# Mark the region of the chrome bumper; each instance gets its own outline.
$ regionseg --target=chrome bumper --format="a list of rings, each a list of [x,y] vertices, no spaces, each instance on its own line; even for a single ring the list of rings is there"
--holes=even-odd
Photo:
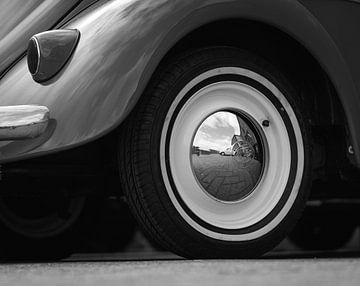
[[[34,105],[18,105],[14,106],[0,106],[0,141],[15,140],[21,140],[34,138],[39,136],[45,131],[48,124],[49,118],[49,112],[48,108],[44,106]]]

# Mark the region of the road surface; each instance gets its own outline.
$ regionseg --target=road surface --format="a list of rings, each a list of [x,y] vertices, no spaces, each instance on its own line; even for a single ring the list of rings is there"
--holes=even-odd
[[[237,285],[251,285],[282,286],[297,285],[301,286],[312,285],[360,285],[360,258],[345,258],[333,259],[271,259],[249,260],[212,260],[208,261],[198,260],[193,261],[183,260],[127,261],[91,262],[32,263],[32,264],[0,264],[0,285],[7,286],[21,285],[32,286],[67,285],[75,285],[79,286],[86,285],[108,286],[131,285],[163,286],[174,285]]]
[[[259,161],[249,158],[238,156],[222,156],[218,154],[202,155],[198,156],[194,154],[192,156],[193,169],[199,182],[206,191],[218,199],[226,201],[235,201],[244,198],[253,190],[259,179],[261,172],[261,165]]]

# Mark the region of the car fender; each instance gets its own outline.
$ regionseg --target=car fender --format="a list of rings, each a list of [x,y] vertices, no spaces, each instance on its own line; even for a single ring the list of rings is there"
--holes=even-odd
[[[122,1],[100,1],[75,17],[65,24],[63,28],[77,28],[82,36],[71,59],[59,74],[49,81],[41,84],[35,82],[28,71],[25,58],[21,59],[0,81],[0,105],[33,104],[46,105],[49,109],[52,122],[43,136],[18,142],[12,141],[0,142],[0,161],[5,162],[26,158],[79,146],[102,136],[119,126],[134,107],[163,57],[181,38],[191,31],[207,23],[222,19],[235,18],[251,19],[269,24],[287,33],[307,48],[329,75],[336,87],[348,119],[349,126],[352,136],[360,134],[359,128],[355,123],[360,105],[353,79],[345,62],[335,43],[323,27],[309,11],[296,0],[231,0],[227,1],[213,0],[186,1],[182,0],[161,0],[157,1],[126,0]],[[358,157],[359,145],[354,143],[355,151]]]

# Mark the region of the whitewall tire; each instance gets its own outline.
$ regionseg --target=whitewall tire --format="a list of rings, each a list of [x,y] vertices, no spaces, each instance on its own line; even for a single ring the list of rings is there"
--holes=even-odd
[[[121,178],[132,209],[136,217],[147,233],[160,244],[181,255],[192,258],[209,257],[240,257],[257,256],[269,250],[285,236],[300,215],[306,200],[310,173],[310,137],[302,104],[290,82],[275,68],[264,60],[243,50],[227,47],[210,47],[179,55],[163,63],[152,80],[142,99],[123,127],[119,157]],[[203,123],[212,116],[226,112],[249,128],[248,135],[257,142],[245,152],[236,152],[231,156],[220,156],[219,151],[210,149],[200,152],[194,141]],[[204,169],[194,169],[197,163],[209,164],[217,170],[211,174],[228,174],[217,183],[218,190],[211,194],[212,185],[207,189],[207,183],[202,182],[202,175],[210,173]],[[229,177],[238,182],[252,182],[251,187],[247,186],[241,194],[233,193],[231,199],[214,195],[231,189],[224,182],[230,181]],[[259,166],[251,180],[237,177],[253,175],[255,169],[237,170],[249,165],[250,160]],[[244,146],[240,135],[233,134]],[[233,169],[228,170],[230,162]]]

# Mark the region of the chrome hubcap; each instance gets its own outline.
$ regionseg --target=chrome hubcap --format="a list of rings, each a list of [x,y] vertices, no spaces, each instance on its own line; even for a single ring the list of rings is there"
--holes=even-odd
[[[264,166],[264,149],[263,144],[265,137],[261,135],[260,128],[256,126],[256,122],[253,122],[250,117],[239,112],[227,111],[221,111],[213,114],[205,119],[197,130],[195,134],[191,152],[191,161],[194,173],[197,180],[204,191],[214,199],[222,202],[233,203],[246,199],[253,191],[260,180]]]

